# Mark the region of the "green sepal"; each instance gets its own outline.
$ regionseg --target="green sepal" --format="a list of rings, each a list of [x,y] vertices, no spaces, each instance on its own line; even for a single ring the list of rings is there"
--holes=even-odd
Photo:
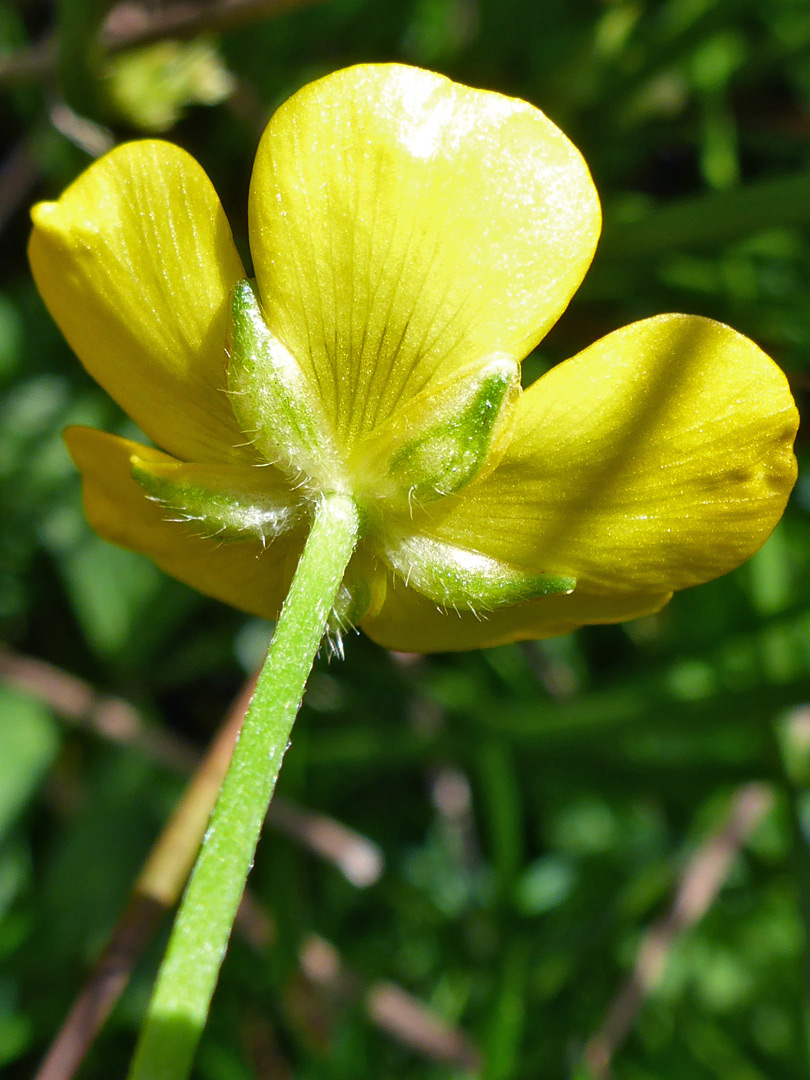
[[[520,391],[519,366],[512,358],[496,356],[483,366],[461,370],[417,395],[360,446],[353,456],[353,466],[363,476],[369,493],[373,496],[399,505],[430,502],[459,492],[486,468],[494,467],[498,460],[497,445],[508,424],[513,405]]]
[[[297,360],[268,327],[253,285],[249,280],[243,280],[236,285],[232,294],[231,315],[228,338],[228,388],[235,414],[240,425],[264,459],[273,463],[296,482],[316,481],[315,487],[321,490],[338,490],[343,487],[339,456],[335,450],[333,438],[318,397]]]
[[[550,595],[570,594],[576,587],[576,578],[569,575],[540,571],[531,572],[473,550],[465,549],[437,539],[415,533],[386,539],[385,552],[390,564],[411,588],[444,607],[482,612]]]
[[[361,625],[361,620],[379,614],[385,600],[387,589],[387,572],[378,563],[361,550],[357,550],[345,573],[327,623],[327,639],[332,653],[343,657],[342,633]]]
[[[278,477],[271,478],[271,470],[259,467],[152,462],[134,456],[130,459],[132,476],[141,485],[148,497],[166,508],[175,520],[191,525],[202,535],[226,540],[257,539],[263,544],[293,529],[306,519],[302,506],[291,499]]]

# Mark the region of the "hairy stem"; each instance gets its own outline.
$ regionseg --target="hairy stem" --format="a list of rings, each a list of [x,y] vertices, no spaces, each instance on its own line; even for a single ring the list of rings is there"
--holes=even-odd
[[[184,1080],[188,1076],[257,844],[260,829],[270,801],[311,667],[324,633],[326,622],[357,539],[359,524],[356,506],[349,496],[334,494],[322,497],[251,702],[198,859],[178,914],[158,977],[128,1080]]]

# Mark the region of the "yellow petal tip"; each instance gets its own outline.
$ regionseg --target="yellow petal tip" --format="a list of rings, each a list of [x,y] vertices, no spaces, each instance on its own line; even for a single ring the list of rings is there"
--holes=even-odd
[[[46,201],[35,204],[31,209],[30,214],[33,225],[37,229],[45,231],[52,231],[56,224],[56,219],[59,213],[59,203],[52,201]]]

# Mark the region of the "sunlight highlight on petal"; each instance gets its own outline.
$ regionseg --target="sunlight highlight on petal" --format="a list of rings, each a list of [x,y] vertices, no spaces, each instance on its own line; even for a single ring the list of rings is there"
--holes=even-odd
[[[244,275],[226,217],[210,182],[198,163],[178,147],[159,141],[143,141],[122,145],[92,165],[56,202],[35,206],[29,256],[37,286],[51,314],[88,371],[155,442],[179,457],[201,461],[227,461],[248,453],[237,448],[244,440],[225,395],[225,332],[231,288]]]
[[[437,376],[446,377],[459,367],[486,362],[493,352],[521,360],[559,317],[589,265],[600,227],[599,204],[590,176],[577,150],[540,111],[521,101],[460,86],[432,73],[393,65],[369,65],[338,72],[304,88],[277,111],[260,142],[251,186],[250,209],[251,243],[259,290],[272,329],[298,359],[309,366],[327,412],[345,448],[378,425]]]

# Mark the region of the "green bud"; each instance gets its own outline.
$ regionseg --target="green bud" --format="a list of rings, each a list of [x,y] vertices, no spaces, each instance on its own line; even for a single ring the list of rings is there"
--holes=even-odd
[[[456,372],[451,378],[431,386],[413,399],[360,445],[353,458],[353,463],[363,476],[372,495],[394,505],[428,502],[457,493],[483,471],[497,463],[496,448],[520,390],[519,367],[511,358],[495,357],[483,367]]]
[[[318,397],[296,359],[268,327],[252,284],[244,279],[233,291],[229,347],[228,387],[234,411],[240,425],[264,458],[276,465],[296,482],[315,478],[320,489],[341,489],[342,471],[329,424],[324,415]]]
[[[167,508],[176,520],[195,525],[202,535],[228,540],[257,539],[263,544],[292,529],[305,519],[301,507],[292,501],[280,484],[271,482],[267,470],[245,466],[229,466],[152,462],[133,456],[131,460],[132,477],[142,486],[149,498]]]
[[[387,539],[384,552],[390,564],[405,580],[406,584],[443,607],[483,612],[549,595],[570,594],[576,586],[576,579],[572,576],[542,572],[529,572],[497,559],[416,533]]]

